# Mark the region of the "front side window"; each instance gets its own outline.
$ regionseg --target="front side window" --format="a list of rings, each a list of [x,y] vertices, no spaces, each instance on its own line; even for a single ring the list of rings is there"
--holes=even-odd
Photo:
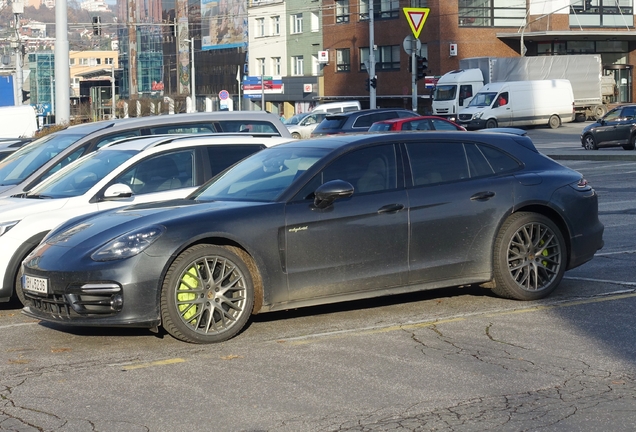
[[[350,51],[349,47],[344,49],[336,49],[336,72],[350,72]]]
[[[514,27],[518,28],[526,25],[526,0],[459,0],[458,14],[459,24],[460,27]]]

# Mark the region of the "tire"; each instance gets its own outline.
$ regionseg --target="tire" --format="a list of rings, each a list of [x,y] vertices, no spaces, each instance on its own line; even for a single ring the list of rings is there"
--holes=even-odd
[[[167,332],[177,339],[192,343],[213,343],[228,340],[240,332],[246,324],[251,315],[254,303],[254,276],[251,271],[257,271],[254,261],[247,253],[239,248],[203,244],[190,247],[178,256],[168,270],[163,283],[161,295],[161,307],[162,325]]]
[[[592,110],[593,116],[597,121],[601,119],[607,112],[607,109],[605,105],[595,105]]]
[[[301,139],[301,135],[299,133],[295,132],[294,132],[290,135],[292,135],[292,138],[297,139]]]
[[[24,292],[22,288],[21,280],[22,272],[22,268],[21,265],[16,274],[14,289],[16,296],[23,306],[27,306],[27,301]]]
[[[494,119],[488,119],[486,123],[485,128],[489,129],[492,128],[497,128],[498,124],[496,120]]]
[[[589,150],[598,150],[598,147],[594,138],[591,134],[589,134],[583,137],[583,145],[584,149]]]
[[[561,125],[561,121],[558,115],[552,115],[549,119],[549,120],[548,124],[551,129],[556,129]]]
[[[634,150],[636,147],[636,135],[634,135],[630,137],[630,139],[629,144],[622,145],[622,148],[625,150]]]
[[[582,114],[580,113],[575,115],[575,122],[583,122],[587,120],[587,118],[585,114]]]
[[[524,301],[540,299],[550,294],[558,285],[562,279],[565,271],[567,259],[567,252],[564,238],[559,228],[548,218],[540,214],[527,212],[520,212],[512,215],[505,221],[496,238],[493,258],[494,282],[493,292],[501,297]]]

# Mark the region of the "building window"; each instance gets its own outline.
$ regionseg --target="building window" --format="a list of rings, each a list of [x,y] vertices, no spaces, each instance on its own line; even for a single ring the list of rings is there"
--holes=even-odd
[[[274,16],[271,18],[272,24],[272,34],[275,35],[280,35],[280,16]]]
[[[265,22],[264,18],[258,18],[255,20],[256,28],[256,35],[257,37],[261,37],[265,36]]]
[[[399,0],[359,0],[360,21],[369,20],[369,12],[370,2],[373,1],[372,5],[373,7],[374,19],[391,19],[398,18],[400,14]]]
[[[112,58],[106,58],[105,60],[105,64],[110,65],[114,64],[114,59]]]
[[[299,14],[295,14],[291,15],[291,20],[292,34],[296,34],[304,32],[303,31],[303,14],[301,13]]]
[[[522,27],[526,25],[526,0],[459,0],[458,16],[459,22],[459,26],[466,27]]]
[[[273,57],[272,60],[272,66],[273,74],[276,75],[281,75],[281,58],[279,57]]]
[[[302,76],[304,73],[304,65],[303,56],[293,56],[292,59],[292,75],[295,76]]]
[[[312,12],[311,15],[311,31],[313,32],[317,32],[321,31],[320,24],[319,12]]]
[[[336,23],[349,23],[349,0],[336,0]]]
[[[102,64],[102,60],[101,58],[97,58],[95,59],[96,65],[100,65]]]
[[[71,65],[75,65],[76,64],[75,59],[76,58],[70,58],[69,60],[69,64]]]
[[[89,64],[89,59],[87,58],[80,58],[79,60],[79,64],[84,66],[88,66]]]
[[[377,63],[377,69],[386,70],[400,70],[400,45],[393,45],[391,46],[384,46],[378,47],[378,55],[376,59]]]
[[[634,15],[633,0],[614,0],[610,1],[606,0],[573,0],[570,6],[569,25],[575,27],[632,27],[634,24]]]
[[[428,7],[428,0],[410,0],[410,7],[422,8],[427,7]]]
[[[351,68],[350,61],[350,48],[344,49],[336,49],[336,72],[349,72]]]
[[[257,67],[260,75],[265,75],[265,58],[257,58]]]

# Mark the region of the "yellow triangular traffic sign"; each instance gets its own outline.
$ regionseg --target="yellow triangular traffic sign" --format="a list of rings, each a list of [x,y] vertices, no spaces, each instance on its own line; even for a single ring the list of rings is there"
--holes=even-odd
[[[419,36],[427,18],[430,12],[430,8],[403,8],[404,13],[413,33],[414,37],[417,39]]]

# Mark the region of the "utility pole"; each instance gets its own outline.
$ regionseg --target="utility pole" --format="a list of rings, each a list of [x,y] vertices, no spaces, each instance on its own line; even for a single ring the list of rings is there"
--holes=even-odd
[[[55,9],[56,21],[55,64],[55,102],[56,124],[63,124],[70,122],[70,80],[69,57],[68,26],[68,21],[67,0],[57,0]]]
[[[15,46],[15,68],[16,94],[14,98],[14,103],[18,106],[23,104],[23,54],[20,36],[20,17],[24,10],[24,3],[21,1],[14,1],[12,4],[12,9],[14,17],[14,25],[16,41]]]
[[[368,69],[369,77],[369,82],[374,84],[369,86],[370,106],[371,110],[376,108],[376,89],[377,83],[375,65],[376,65],[375,54],[374,27],[374,17],[373,2],[372,0],[368,2],[369,6],[369,65]]]

